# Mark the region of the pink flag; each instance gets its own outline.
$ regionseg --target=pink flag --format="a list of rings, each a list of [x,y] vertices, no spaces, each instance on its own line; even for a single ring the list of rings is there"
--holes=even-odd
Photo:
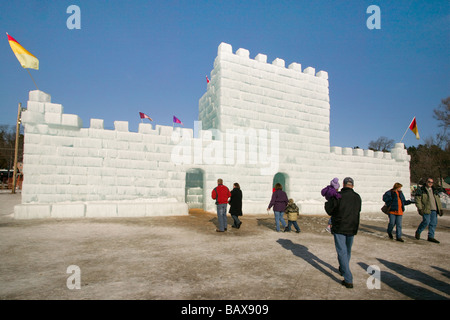
[[[173,123],[177,123],[182,125],[185,126],[183,124],[177,117],[173,116]]]
[[[145,119],[146,118],[150,120],[151,121],[153,121],[149,116],[141,112],[139,112],[140,116],[141,119]]]

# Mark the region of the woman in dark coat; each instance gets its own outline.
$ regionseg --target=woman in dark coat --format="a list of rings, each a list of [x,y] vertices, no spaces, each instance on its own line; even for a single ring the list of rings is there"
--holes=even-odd
[[[234,223],[232,227],[239,229],[242,223],[239,219],[238,216],[242,216],[242,192],[238,183],[234,183],[233,185],[233,189],[231,192],[231,196],[229,201],[230,207],[229,213],[230,213],[234,221]]]

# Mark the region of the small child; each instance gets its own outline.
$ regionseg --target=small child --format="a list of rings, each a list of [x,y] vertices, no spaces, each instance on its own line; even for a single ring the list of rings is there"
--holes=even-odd
[[[290,232],[291,230],[291,225],[294,225],[295,229],[296,229],[296,233],[300,233],[300,229],[297,223],[297,218],[299,214],[299,210],[298,206],[294,203],[293,199],[289,199],[288,204],[285,210],[286,215],[287,213],[288,219],[288,224],[287,231]]]
[[[328,202],[331,198],[335,197],[335,198],[340,200],[341,196],[338,192],[338,190],[340,186],[338,180],[340,179],[336,178],[335,178],[331,180],[330,185],[329,185],[322,189],[321,193],[325,198]],[[327,232],[331,233],[331,217],[328,222],[328,225],[326,229]]]

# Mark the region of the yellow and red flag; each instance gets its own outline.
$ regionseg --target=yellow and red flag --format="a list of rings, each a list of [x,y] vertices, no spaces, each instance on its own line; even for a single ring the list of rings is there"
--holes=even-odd
[[[39,70],[39,60],[22,46],[11,36],[7,33],[8,40],[12,50],[18,60],[23,68],[29,68],[37,70]]]
[[[420,137],[418,132],[417,121],[416,123],[416,119],[415,116],[409,126],[409,129],[416,135],[416,139],[418,139],[419,141]]]

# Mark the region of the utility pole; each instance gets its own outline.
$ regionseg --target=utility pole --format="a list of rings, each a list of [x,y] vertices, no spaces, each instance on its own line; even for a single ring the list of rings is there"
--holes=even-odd
[[[18,105],[18,112],[16,126],[16,131],[15,150],[14,160],[13,179],[12,190],[12,194],[15,194],[17,176],[16,175],[17,168],[18,154],[19,140],[19,136],[21,117],[21,113],[22,109],[21,104],[20,102]]]

